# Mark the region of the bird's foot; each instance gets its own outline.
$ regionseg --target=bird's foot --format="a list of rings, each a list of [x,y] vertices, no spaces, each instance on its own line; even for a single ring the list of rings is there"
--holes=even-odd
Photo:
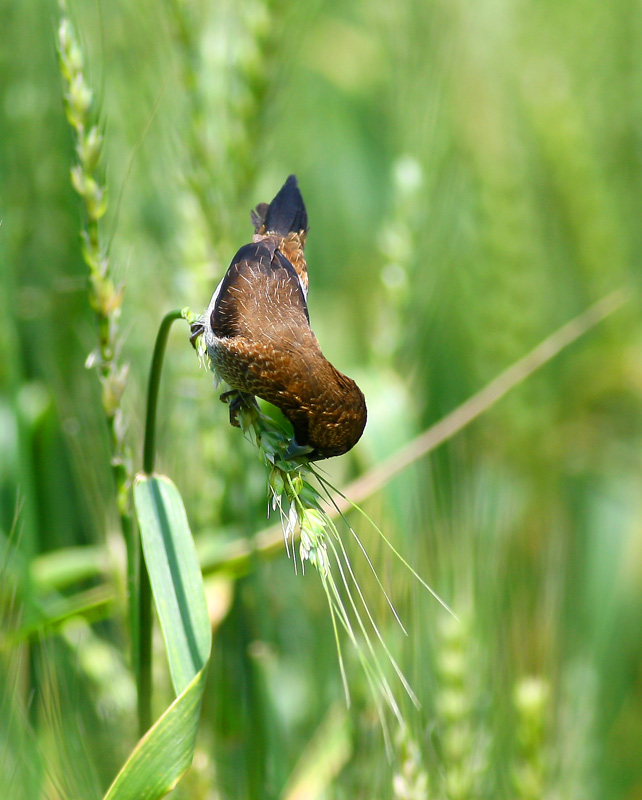
[[[303,456],[307,456],[313,452],[314,448],[308,445],[299,445],[294,436],[290,442],[287,449],[284,454],[284,459],[289,460]]]
[[[229,408],[229,412],[230,424],[235,427],[241,427],[238,417],[240,412],[245,410],[250,411],[259,410],[255,397],[251,394],[242,392],[236,389],[231,390],[223,393],[220,397],[221,401],[228,404]]]

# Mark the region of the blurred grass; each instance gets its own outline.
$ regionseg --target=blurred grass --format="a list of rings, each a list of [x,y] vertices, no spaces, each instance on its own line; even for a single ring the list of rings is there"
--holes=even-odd
[[[630,2],[478,3],[409,0],[297,5],[291,2],[135,3],[71,4],[102,114],[110,208],[106,222],[115,277],[127,284],[121,322],[131,374],[124,398],[132,450],[140,453],[145,377],[157,327],[165,311],[180,306],[203,307],[235,250],[249,238],[249,209],[270,197],[290,172],[297,173],[308,207],[311,322],[329,358],[364,386],[370,410],[369,426],[355,453],[326,465],[333,483],[342,483],[388,455],[447,413],[567,320],[615,287],[629,286],[633,301],[438,451],[406,470],[365,506],[417,570],[466,618],[466,692],[474,797],[515,796],[514,772],[531,751],[515,741],[521,718],[513,705],[514,686],[531,674],[549,686],[543,779],[550,795],[615,800],[642,796],[642,412],[642,327],[639,313],[642,93],[642,11]],[[96,341],[78,238],[82,213],[68,181],[73,145],[65,122],[54,45],[58,9],[44,0],[18,4],[0,3],[0,27],[9,46],[0,49],[0,513],[2,551],[0,601],[0,784],[9,798],[100,796],[135,741],[134,698],[127,680],[124,567],[97,376],[83,366]],[[322,760],[318,736],[342,695],[333,637],[320,585],[295,574],[284,554],[234,574],[234,604],[216,632],[197,757],[176,797],[276,797],[307,775],[304,753]],[[251,448],[244,445],[183,337],[171,340],[160,411],[159,468],[178,484],[200,547],[249,535],[265,526],[265,478]],[[410,631],[400,637],[363,564],[359,574],[389,642],[423,704],[405,713],[429,780],[427,797],[444,797],[448,755],[441,612],[356,517],[353,521]],[[328,732],[328,749],[343,743],[317,797],[392,797],[396,766],[385,761],[381,736],[360,671],[346,651],[354,702],[346,726]],[[43,607],[107,585],[114,600],[78,639],[65,625],[55,637],[19,639]],[[421,180],[407,200],[399,164],[412,164]],[[169,695],[169,677],[160,665],[156,677],[159,713]],[[102,560],[93,574],[76,548],[99,546]],[[186,15],[191,44],[177,37],[176,10]],[[91,671],[91,641],[111,670]],[[88,765],[72,787],[68,764]],[[17,755],[30,743],[31,764]]]

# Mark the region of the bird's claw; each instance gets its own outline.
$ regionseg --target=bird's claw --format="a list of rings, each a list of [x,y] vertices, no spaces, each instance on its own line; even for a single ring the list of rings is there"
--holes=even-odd
[[[314,448],[308,445],[299,445],[297,442],[295,437],[293,437],[290,442],[287,449],[284,454],[284,460],[290,460],[302,456],[306,456],[313,452]]]
[[[242,392],[239,390],[233,389],[223,393],[220,397],[221,402],[227,403],[229,407],[229,412],[230,424],[235,427],[241,427],[238,417],[239,412],[244,409],[247,410],[258,410],[258,405],[255,398],[252,394]]]

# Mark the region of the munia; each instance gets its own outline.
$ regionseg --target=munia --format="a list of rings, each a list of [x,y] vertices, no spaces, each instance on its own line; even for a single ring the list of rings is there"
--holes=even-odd
[[[235,391],[221,398],[230,401],[230,417],[234,423],[234,409],[257,396],[277,406],[294,427],[294,437],[288,449],[288,456],[305,455],[312,461],[345,454],[357,443],[365,427],[367,414],[364,396],[354,381],[341,373],[325,358],[310,326],[307,306],[308,280],[304,249],[308,226],[307,213],[295,176],[291,175],[270,204],[262,203],[250,214],[255,230],[252,243],[244,246],[237,252],[203,316],[192,325],[192,341],[202,333],[214,372]]]

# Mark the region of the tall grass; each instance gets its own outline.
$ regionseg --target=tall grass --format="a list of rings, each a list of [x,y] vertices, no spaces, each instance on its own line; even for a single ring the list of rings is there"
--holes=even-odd
[[[640,661],[642,657],[641,464],[639,253],[640,12],[623,0],[598,7],[583,0],[558,5],[404,1],[396,4],[155,3],[68,4],[85,57],[83,71],[95,97],[110,202],[100,222],[116,286],[125,285],[119,323],[119,361],[131,367],[118,408],[129,420],[131,452],[140,454],[147,369],[159,320],[173,307],[203,308],[235,249],[250,238],[249,209],[272,196],[289,172],[297,173],[309,210],[310,315],[325,353],[364,387],[371,417],[363,440],[351,455],[324,464],[329,481],[341,487],[396,453],[582,310],[623,285],[632,300],[436,450],[386,477],[363,506],[412,565],[466,622],[454,627],[356,513],[347,512],[409,634],[402,635],[368,567],[357,575],[383,637],[422,705],[397,697],[406,722],[389,763],[370,691],[353,649],[342,647],[352,706],[346,710],[327,600],[318,581],[294,572],[283,547],[266,544],[266,473],[228,417],[183,335],[171,338],[159,404],[158,465],[181,489],[203,566],[215,638],[194,765],[175,791],[177,798],[309,797],[584,797],[605,800],[634,797],[642,784]],[[78,154],[67,124],[55,51],[57,7],[41,0],[0,6],[5,47],[0,51],[0,297],[0,734],[0,786],[9,798],[101,796],[136,739],[135,701],[127,648],[125,557],[113,489],[112,446],[101,383],[83,365],[98,341],[79,235],[85,216],[68,178]],[[173,694],[157,636],[154,645],[154,715],[165,709]]]

